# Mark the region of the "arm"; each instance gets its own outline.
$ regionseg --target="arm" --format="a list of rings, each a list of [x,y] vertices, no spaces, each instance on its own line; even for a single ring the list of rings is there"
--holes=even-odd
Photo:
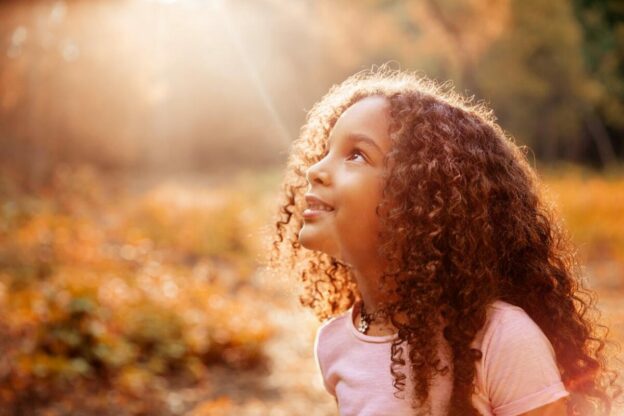
[[[566,398],[562,398],[556,401],[524,413],[517,416],[566,416]]]

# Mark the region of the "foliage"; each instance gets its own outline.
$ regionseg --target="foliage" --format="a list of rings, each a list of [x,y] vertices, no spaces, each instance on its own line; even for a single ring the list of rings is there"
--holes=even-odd
[[[0,195],[0,312],[5,317],[0,323],[0,407],[20,413],[95,385],[124,397],[135,397],[151,415],[165,407],[155,391],[163,389],[164,380],[175,378],[196,384],[210,377],[210,366],[219,365],[242,371],[266,368],[268,361],[263,346],[273,335],[274,329],[257,314],[261,301],[255,292],[251,275],[256,249],[248,235],[257,220],[245,209],[251,204],[235,193],[222,190],[185,193],[163,187],[139,196],[127,195],[103,183],[92,170],[58,170],[48,186],[35,193],[24,193],[4,175]],[[154,399],[143,399],[149,392]]]
[[[580,250],[584,262],[612,261],[624,265],[624,219],[621,208],[624,204],[624,176],[622,171],[615,171],[608,175],[599,175],[589,170],[571,166],[562,166],[561,168],[545,170],[544,177],[552,197],[563,217],[565,222]]]
[[[619,0],[573,0],[573,5],[578,19],[583,28],[584,40],[583,53],[587,69],[596,83],[597,94],[595,96],[595,103],[602,114],[607,124],[614,129],[624,130],[624,68],[624,8]]]

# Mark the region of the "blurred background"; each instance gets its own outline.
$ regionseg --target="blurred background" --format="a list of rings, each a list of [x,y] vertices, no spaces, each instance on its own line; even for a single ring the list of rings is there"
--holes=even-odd
[[[0,365],[0,415],[337,415],[333,399],[324,391],[311,353],[318,320],[297,304],[298,283],[264,272],[261,264],[290,143],[295,139],[309,109],[329,88],[356,71],[389,62],[396,68],[419,71],[493,106],[500,123],[528,152],[576,243],[588,285],[598,293],[598,306],[614,340],[624,341],[624,101],[624,3],[618,0],[359,0],[111,0],[31,1],[0,2]]]

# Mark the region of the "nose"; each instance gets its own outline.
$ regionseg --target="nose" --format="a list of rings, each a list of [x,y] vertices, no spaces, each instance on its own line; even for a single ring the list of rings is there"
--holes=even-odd
[[[314,164],[315,165],[310,166],[306,172],[306,176],[308,183],[312,184],[315,183],[325,185],[329,184],[330,180],[330,176],[327,170],[323,164],[323,159]]]

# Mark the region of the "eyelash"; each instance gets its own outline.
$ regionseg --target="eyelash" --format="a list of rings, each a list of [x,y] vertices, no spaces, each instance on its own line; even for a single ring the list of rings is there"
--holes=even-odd
[[[356,148],[350,152],[349,155],[349,159],[352,155],[357,154],[359,154],[364,160],[364,161],[368,162],[368,159],[364,152],[357,148]],[[327,156],[329,152],[330,151],[326,151],[322,157],[323,158]]]
[[[359,154],[366,162],[367,160],[367,159],[365,155],[362,151],[358,149],[354,149],[351,153],[350,151],[349,157],[350,157],[355,154]]]

